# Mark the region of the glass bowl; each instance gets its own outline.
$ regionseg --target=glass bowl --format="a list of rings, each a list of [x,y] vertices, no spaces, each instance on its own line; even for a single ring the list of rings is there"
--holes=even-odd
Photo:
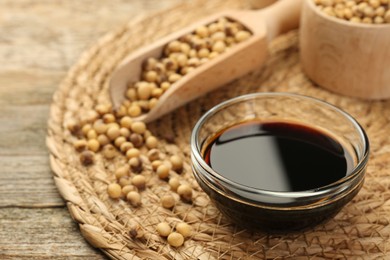
[[[310,97],[287,93],[256,93],[237,97],[219,104],[202,116],[194,127],[191,138],[191,156],[193,173],[200,186],[208,195],[222,213],[238,225],[270,232],[287,232],[303,230],[314,226],[332,217],[357,194],[363,184],[369,153],[369,141],[364,130],[355,119],[340,109],[326,102]],[[348,151],[353,165],[348,170],[345,176],[327,185],[299,191],[284,191],[267,189],[241,183],[239,178],[231,178],[224,176],[224,172],[216,172],[205,160],[205,152],[207,147],[217,134],[232,126],[252,120],[282,122],[291,122],[325,132],[335,139]]]

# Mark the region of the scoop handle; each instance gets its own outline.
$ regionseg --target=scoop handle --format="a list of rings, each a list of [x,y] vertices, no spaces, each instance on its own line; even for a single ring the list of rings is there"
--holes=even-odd
[[[267,29],[267,38],[269,42],[276,37],[291,30],[299,27],[300,16],[302,4],[303,0],[279,0],[271,5],[265,8],[254,11],[242,17],[246,24],[250,25],[251,29],[255,30],[265,24]]]

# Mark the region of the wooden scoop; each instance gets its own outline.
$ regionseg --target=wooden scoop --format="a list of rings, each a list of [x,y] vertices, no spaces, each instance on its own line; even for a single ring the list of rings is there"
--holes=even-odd
[[[140,49],[128,56],[118,67],[114,72],[110,81],[109,89],[114,109],[118,109],[123,101],[126,90],[129,83],[139,81],[142,68],[143,61],[150,57],[159,58],[161,55],[164,47],[170,42],[193,32],[201,25],[207,25],[223,17],[236,21],[246,27],[253,34],[250,38],[238,44],[211,60],[193,70],[174,83],[159,99],[155,107],[148,112],[134,119],[146,122],[150,122],[184,104],[237,78],[262,65],[267,55],[267,43],[277,36],[290,30],[298,27],[301,5],[302,0],[279,0],[278,2],[264,9],[255,11],[251,10],[229,11],[216,14],[200,21],[186,28],[169,35],[159,40],[153,44]]]

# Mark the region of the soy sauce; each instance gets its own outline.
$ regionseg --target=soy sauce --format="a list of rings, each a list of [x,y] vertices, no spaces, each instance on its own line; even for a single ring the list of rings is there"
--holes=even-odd
[[[274,191],[289,192],[311,190],[331,184],[346,176],[353,165],[352,158],[340,143],[329,135],[315,128],[286,121],[273,122],[263,122],[255,120],[240,123],[223,130],[216,134],[207,145],[204,151],[204,157],[206,162],[212,169],[226,178],[237,183],[259,189]]]

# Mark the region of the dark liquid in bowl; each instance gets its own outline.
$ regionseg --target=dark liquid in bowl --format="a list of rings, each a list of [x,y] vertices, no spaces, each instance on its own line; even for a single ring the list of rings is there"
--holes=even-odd
[[[289,192],[311,190],[331,184],[346,176],[353,166],[353,160],[344,147],[336,140],[323,132],[311,127],[289,122],[272,122],[248,121],[230,127],[221,131],[214,136],[206,147],[204,154],[205,161],[210,165],[212,169],[228,179],[237,183],[259,189],[275,191]]]

